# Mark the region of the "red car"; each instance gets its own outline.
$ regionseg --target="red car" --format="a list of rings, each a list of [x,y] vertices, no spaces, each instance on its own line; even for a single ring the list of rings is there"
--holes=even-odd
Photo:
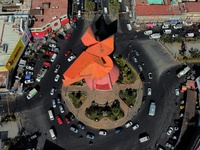
[[[45,61],[44,64],[44,66],[49,67],[51,66],[51,63],[47,61]]]
[[[77,19],[75,15],[73,18],[73,22],[77,22]]]
[[[54,52],[50,51],[46,51],[46,53],[44,54],[51,56],[53,56]]]
[[[72,50],[68,50],[65,54],[66,58],[67,57],[71,54]]]
[[[56,118],[58,122],[60,125],[64,123],[63,122],[60,116],[57,116]]]
[[[66,40],[70,38],[72,35],[71,33],[68,33],[65,37]]]
[[[65,117],[65,121],[68,123],[66,124],[70,124],[70,119],[66,116]]]

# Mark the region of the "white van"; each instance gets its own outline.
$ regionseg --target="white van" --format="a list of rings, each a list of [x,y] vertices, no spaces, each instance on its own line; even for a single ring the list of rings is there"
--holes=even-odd
[[[81,18],[81,10],[78,10],[78,14],[77,17],[80,18]]]
[[[52,56],[50,61],[53,62],[54,62],[57,56],[56,52],[55,54],[54,52],[53,56]]]
[[[154,32],[152,30],[148,30],[144,32],[144,35],[150,35]]]
[[[52,110],[49,110],[48,112],[50,120],[53,121],[54,120],[54,116]]]
[[[53,129],[50,129],[49,131],[52,138],[54,141],[56,138],[56,136]]]
[[[154,33],[150,35],[149,38],[152,39],[159,39],[161,37],[160,33]]]
[[[130,32],[132,29],[132,28],[131,24],[127,24],[127,28]]]
[[[108,10],[107,7],[104,7],[104,14],[108,14]]]
[[[167,34],[171,34],[172,30],[170,29],[166,29],[162,31],[164,32],[162,33]]]
[[[146,136],[139,138],[139,141],[142,143],[147,141],[151,139],[150,138],[149,136]]]
[[[147,115],[154,116],[155,115],[156,107],[155,102],[151,102],[150,105],[149,110],[149,114]]]

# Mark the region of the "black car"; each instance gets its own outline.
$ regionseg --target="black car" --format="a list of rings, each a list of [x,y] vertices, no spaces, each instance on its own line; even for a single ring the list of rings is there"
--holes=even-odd
[[[58,94],[57,97],[57,103],[61,103],[61,94]]]
[[[119,127],[115,129],[115,133],[119,133],[122,132],[123,128],[124,127]]]
[[[64,40],[65,38],[62,34],[58,34],[58,37],[60,40]]]
[[[75,117],[73,114],[74,113],[69,112],[68,115],[71,121],[74,121]]]
[[[85,129],[85,125],[81,122],[79,121],[77,125],[80,129],[84,130]]]

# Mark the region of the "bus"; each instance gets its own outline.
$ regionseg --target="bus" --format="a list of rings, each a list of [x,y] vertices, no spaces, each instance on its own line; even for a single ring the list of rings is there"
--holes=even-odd
[[[186,67],[181,71],[177,74],[178,79],[179,78],[186,74],[190,69],[190,67],[188,66]]]

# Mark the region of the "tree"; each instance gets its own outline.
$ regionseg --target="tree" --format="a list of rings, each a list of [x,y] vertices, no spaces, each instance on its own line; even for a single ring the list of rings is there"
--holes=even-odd
[[[87,0],[86,2],[85,0],[85,10],[92,11],[94,11],[95,7],[95,3],[91,0]]]

